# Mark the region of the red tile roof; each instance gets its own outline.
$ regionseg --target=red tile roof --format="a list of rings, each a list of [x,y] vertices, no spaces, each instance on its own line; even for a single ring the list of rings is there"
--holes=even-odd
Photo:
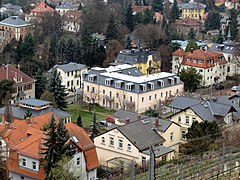
[[[35,80],[21,71],[17,68],[10,64],[9,64],[2,66],[0,69],[0,80],[9,79],[10,79],[14,80],[15,84],[15,85],[18,84],[22,84],[35,82]],[[15,80],[18,78],[22,78],[22,81],[18,81],[18,82]]]
[[[176,24],[178,25],[185,26],[200,26],[200,22],[198,20],[189,18],[186,18],[182,19],[176,20]]]
[[[135,12],[142,12],[147,9],[149,9],[149,10],[153,8],[150,6],[132,6],[132,11]]]
[[[217,62],[220,64],[226,64],[227,62],[224,57],[222,53],[219,53],[210,51],[206,51],[201,49],[195,50],[191,53],[192,52],[184,52],[184,51],[180,49],[176,51],[171,55],[178,56],[184,57],[183,58],[182,64],[185,65],[194,67],[207,68],[214,67],[216,62]],[[201,64],[200,65],[197,61],[199,60],[203,60],[203,63]],[[210,59],[214,60],[210,63],[209,63],[206,61]],[[193,63],[194,58],[196,61],[197,59],[196,63]],[[221,61],[219,58],[220,56],[222,59]],[[190,62],[188,62],[188,59],[190,59]]]
[[[37,4],[37,6],[33,9],[30,11],[33,13],[41,13],[50,12],[54,12],[55,10],[43,2],[39,2],[41,3]]]
[[[71,10],[67,11],[64,15],[65,17],[72,18],[80,18],[82,14],[82,11],[78,10]]]

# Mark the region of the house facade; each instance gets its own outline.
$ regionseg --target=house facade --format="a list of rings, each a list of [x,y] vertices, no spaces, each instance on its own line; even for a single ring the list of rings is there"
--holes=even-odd
[[[43,157],[41,146],[42,148],[44,134],[42,130],[45,124],[49,122],[53,115],[53,113],[50,113],[42,115],[26,120],[16,120],[11,124],[10,124],[8,129],[3,128],[2,133],[3,133],[3,137],[2,141],[6,143],[10,149],[9,154],[7,161],[7,164],[9,172],[9,178],[16,179],[26,179],[31,180],[36,179],[43,180],[45,177],[43,166],[44,162],[43,160],[44,156]],[[76,149],[75,154],[71,158],[70,162],[65,166],[68,170],[73,172],[75,177],[78,179],[88,180],[92,180],[97,178],[96,170],[99,165],[95,146],[86,133],[83,129],[75,124],[71,123],[66,123],[65,125],[69,133],[71,145]],[[6,126],[1,124],[1,129]],[[55,116],[56,122],[58,122],[58,120]]]
[[[62,4],[56,6],[55,9],[62,17],[66,12],[73,10],[78,10],[79,4],[66,3],[62,3]]]
[[[144,118],[139,120],[131,122],[132,121],[128,122],[124,125],[115,127],[108,131],[104,133],[97,136],[94,140],[97,150],[99,160],[102,165],[112,166],[111,161],[117,160],[122,158],[129,161],[134,160],[135,163],[141,166],[145,166],[150,157],[150,146],[154,146],[155,157],[157,161],[169,161],[177,156],[177,152],[173,146],[167,146],[175,142],[179,142],[179,132],[174,126],[171,130],[171,125],[165,126],[168,122],[164,122],[161,120],[148,118]],[[166,134],[165,138],[159,134],[160,129],[164,130],[169,131],[170,135],[169,137],[166,132],[161,132]],[[169,121],[170,125],[172,123]]]
[[[30,23],[28,23],[21,19],[17,16],[11,16],[1,21],[0,22],[0,29],[2,36],[1,35],[2,42],[9,42],[14,38],[18,41],[20,38],[20,36],[25,37],[27,33],[31,32],[32,26]]]
[[[183,84],[178,76],[174,74],[164,72],[155,74],[148,75],[144,75],[140,72],[138,68],[134,66],[124,64],[126,65],[111,66],[107,68],[93,68],[85,75],[84,82],[84,101],[91,103],[97,103],[101,106],[112,109],[121,109],[139,113],[144,112],[151,107],[156,107],[162,102],[177,95],[183,93]]]
[[[161,58],[159,53],[155,51],[151,51],[140,49],[133,49],[131,50],[125,49],[121,51],[120,51],[118,55],[115,60],[115,63],[120,64],[128,64],[133,65],[139,68],[140,71],[144,74],[150,74],[157,73],[161,71]]]
[[[13,5],[12,3],[8,3],[6,4],[2,4],[0,8],[0,13],[10,15],[18,15],[23,13],[23,11],[22,7],[17,5]]]
[[[193,122],[198,121],[199,123],[205,121],[213,122],[214,121],[218,124],[223,125],[227,124],[232,124],[233,122],[233,117],[234,113],[238,112],[238,109],[232,104],[225,100],[225,98],[222,102],[221,99],[217,99],[217,98],[210,100],[205,100],[207,99],[201,100],[195,99],[190,97],[178,96],[172,102],[169,106],[174,114],[170,116],[170,120],[174,122],[179,124],[181,127],[181,136],[183,140],[187,138],[186,137],[187,129],[190,128]]]
[[[67,11],[63,16],[64,16],[64,25],[63,27],[66,31],[78,33],[80,32],[81,26],[82,21],[81,18],[82,11],[78,10],[71,10]]]
[[[55,66],[47,72],[52,73],[53,73],[54,70],[57,70],[58,74],[59,73],[62,80],[62,85],[64,85],[66,89],[76,92],[76,90],[84,88],[83,87],[83,76],[87,71],[87,66],[85,65],[72,62],[65,64],[55,65]]]
[[[182,3],[178,4],[178,5],[181,15],[182,18],[189,18],[201,20],[204,15],[205,10],[206,6],[205,4],[195,2],[192,0],[189,1],[191,2],[187,3]]]
[[[34,98],[35,96],[35,80],[30,77],[24,73],[20,71],[20,66],[17,67],[17,68],[10,64],[6,64],[8,65],[3,65],[0,69],[0,80],[8,79],[14,81],[13,88],[12,99],[12,103],[14,103],[19,100],[21,100],[27,98]]]
[[[217,83],[225,81],[227,76],[226,69],[228,64],[223,54],[221,53],[214,52],[200,49],[189,52],[184,52],[183,50],[179,49],[172,54],[173,57],[172,62],[172,72],[176,74],[180,73],[183,69],[191,68],[192,67],[196,69],[198,73],[202,74],[202,80],[201,85],[204,86],[209,86],[214,84]]]

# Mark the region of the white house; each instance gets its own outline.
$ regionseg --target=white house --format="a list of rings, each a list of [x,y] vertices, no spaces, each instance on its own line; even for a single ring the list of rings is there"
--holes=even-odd
[[[59,13],[60,13],[61,16],[65,14],[67,12],[71,10],[77,10],[79,6],[79,4],[65,3],[60,4],[62,5],[57,5],[55,8],[55,10]]]
[[[52,73],[53,73],[54,70],[57,70],[58,73],[60,73],[60,76],[62,80],[62,86],[63,84],[66,88],[67,89],[76,92],[76,90],[81,89],[82,89],[83,85],[83,74],[87,72],[87,66],[85,65],[72,62],[71,62],[67,64],[62,64],[56,65],[47,72]]]

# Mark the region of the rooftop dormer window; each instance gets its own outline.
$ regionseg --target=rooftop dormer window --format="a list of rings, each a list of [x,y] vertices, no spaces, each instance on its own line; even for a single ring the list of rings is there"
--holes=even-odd
[[[203,64],[203,60],[198,60],[199,65],[200,64]]]
[[[90,82],[94,82],[96,75],[91,74],[91,75],[88,76],[88,81]]]
[[[148,82],[148,84],[151,90],[154,90],[154,83],[152,82]]]
[[[187,58],[187,62],[191,62],[191,59],[189,58]]]
[[[169,77],[168,79],[171,85],[174,85],[174,78],[173,77]]]
[[[164,81],[162,80],[158,80],[160,87],[164,87]]]
[[[125,89],[131,91],[134,84],[132,83],[128,83],[125,85]]]
[[[123,81],[119,81],[121,80],[115,82],[115,87],[118,88],[122,88],[122,85]]]
[[[146,85],[147,84],[140,84],[141,88],[142,91],[145,92],[146,92],[146,88],[147,90]]]
[[[112,78],[109,78],[105,79],[105,85],[110,86],[111,86],[111,82],[114,80]]]

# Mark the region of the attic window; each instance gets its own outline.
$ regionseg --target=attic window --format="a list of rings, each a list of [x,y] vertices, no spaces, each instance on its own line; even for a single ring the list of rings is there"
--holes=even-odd
[[[169,80],[171,85],[174,85],[174,78],[173,77],[169,77],[168,80]]]
[[[111,83],[113,79],[111,78],[107,78],[105,81],[105,85],[110,86],[111,86]]]
[[[203,64],[203,60],[198,60],[199,65],[200,64]]]
[[[89,75],[88,77],[88,81],[93,82],[96,76],[97,75]]]
[[[161,87],[164,87],[164,81],[162,80],[158,80],[159,83]]]
[[[126,90],[130,90],[131,91],[132,90],[132,86],[135,84],[132,83],[127,83],[125,87]]]
[[[71,137],[74,142],[77,143],[78,143],[78,139],[74,136]]]
[[[115,87],[117,88],[121,88],[122,86],[123,81],[119,81],[121,80],[115,82]]]
[[[140,84],[142,88],[142,91],[145,92],[146,92],[146,84]]]
[[[154,90],[154,83],[152,82],[147,83],[149,84],[151,90]]]

